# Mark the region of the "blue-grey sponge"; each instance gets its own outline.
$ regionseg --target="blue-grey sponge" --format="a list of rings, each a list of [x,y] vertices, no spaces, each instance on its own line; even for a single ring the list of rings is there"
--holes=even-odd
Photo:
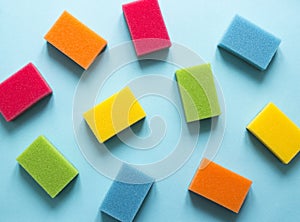
[[[236,15],[233,20],[218,46],[243,59],[247,62],[253,65],[260,70],[265,70],[268,66],[276,52],[281,40],[273,35],[265,31],[259,27],[238,15]]]
[[[123,165],[119,172],[117,177],[110,188],[105,197],[100,208],[101,211],[120,221],[125,222],[133,221],[134,218],[142,204],[154,182],[154,179],[131,167],[127,165]]]

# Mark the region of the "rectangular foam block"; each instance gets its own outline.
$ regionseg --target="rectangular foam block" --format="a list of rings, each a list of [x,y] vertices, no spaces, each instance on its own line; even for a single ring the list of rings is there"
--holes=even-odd
[[[13,120],[33,105],[46,96],[52,93],[51,89],[45,80],[34,65],[31,62],[10,77],[0,84],[0,111],[5,119],[9,121]]]
[[[186,119],[187,122],[191,122],[194,121],[213,117],[221,114],[220,106],[219,104],[213,76],[210,64],[205,64],[201,65],[178,70],[175,73],[179,90],[181,97]]]
[[[260,70],[265,70],[268,66],[276,52],[281,40],[273,35],[240,16],[236,15],[233,20],[218,46],[224,49],[237,56],[254,66]]]
[[[140,56],[170,47],[171,43],[163,18],[159,5],[157,0],[141,0],[129,3],[122,6],[124,15],[130,32],[137,55]]]
[[[189,187],[189,190],[206,198],[236,213],[238,213],[244,201],[251,186],[252,182],[246,178],[243,177],[213,162],[207,159],[203,159],[201,164],[205,164],[205,167],[200,167],[197,171]]]
[[[104,101],[88,111],[83,114],[84,118],[92,131],[100,143],[104,142],[123,130],[128,127],[142,119],[145,118],[146,114],[132,92],[129,87],[126,87],[110,97]]]
[[[124,165],[121,169],[116,179],[111,186],[104,199],[100,208],[100,211],[107,214],[116,219],[123,222],[130,222],[134,220],[134,218],[139,210],[152,186],[155,181],[150,177],[137,170],[126,165]]]
[[[18,163],[26,170],[41,187],[53,198],[59,194],[78,174],[78,172],[76,169],[44,136],[39,136],[17,159]]]
[[[84,69],[88,69],[97,56],[97,55],[101,53],[106,46],[107,45],[107,41],[86,26],[65,10],[63,13],[45,36],[44,38],[51,44],[63,53],[74,61]]]
[[[281,110],[272,103],[269,103],[253,120],[246,128],[263,143],[273,154],[285,164],[288,164],[296,155],[300,149],[300,130],[297,125],[292,122]]]

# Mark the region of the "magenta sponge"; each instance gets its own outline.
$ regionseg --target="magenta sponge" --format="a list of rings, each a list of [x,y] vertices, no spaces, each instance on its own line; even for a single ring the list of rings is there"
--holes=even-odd
[[[140,0],[133,2],[129,3],[122,6],[124,15],[132,38],[137,55],[140,56],[163,49],[171,47],[171,42],[164,22],[160,8],[157,0]]]
[[[52,90],[36,68],[32,63],[30,63],[24,67],[6,80],[0,84],[0,111],[6,120],[6,121],[10,121],[14,119],[34,104],[46,96],[52,93]]]

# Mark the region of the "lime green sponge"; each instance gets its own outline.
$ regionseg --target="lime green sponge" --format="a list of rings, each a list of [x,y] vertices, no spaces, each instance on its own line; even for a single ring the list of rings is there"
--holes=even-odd
[[[78,174],[77,169],[69,162],[65,158],[44,136],[39,136],[17,159],[18,163],[27,171],[46,192],[53,198],[65,188],[69,182],[71,182]]]
[[[189,122],[213,117],[221,114],[220,106],[219,104],[213,76],[210,64],[204,64],[202,65],[196,66],[178,70],[175,73],[185,113],[186,121]]]

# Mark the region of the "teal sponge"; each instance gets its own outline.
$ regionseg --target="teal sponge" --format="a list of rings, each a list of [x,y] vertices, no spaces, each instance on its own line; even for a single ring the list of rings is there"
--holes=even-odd
[[[65,188],[78,174],[78,172],[74,166],[68,162],[62,154],[43,136],[39,136],[17,159],[18,163],[27,171],[42,188],[53,198]]]
[[[105,197],[100,208],[101,212],[105,213],[118,220],[124,222],[130,222],[134,220],[134,218],[142,205],[154,182],[154,179],[134,168],[128,165],[124,164],[118,174],[116,178]]]
[[[200,120],[217,116],[221,114],[221,111],[214,82],[214,80],[210,64],[204,64],[196,66],[187,68],[176,71],[176,77],[182,101],[186,119],[187,122],[191,122],[193,121]]]
[[[254,66],[260,70],[266,70],[268,66],[275,54],[280,44],[281,40],[270,33],[264,30],[251,22],[240,16],[236,15],[233,20],[218,46],[237,56]]]

